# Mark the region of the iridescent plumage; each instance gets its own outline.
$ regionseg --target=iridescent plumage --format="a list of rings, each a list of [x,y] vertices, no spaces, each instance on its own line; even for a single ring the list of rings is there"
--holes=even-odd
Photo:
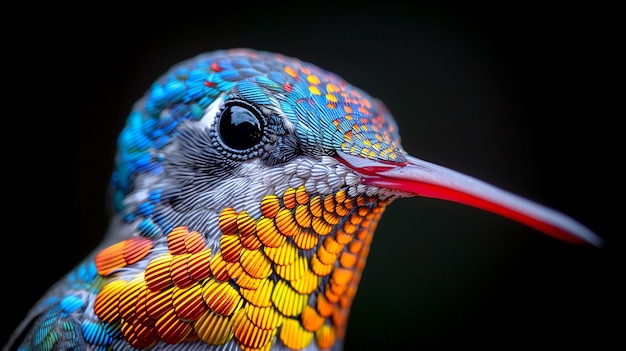
[[[101,350],[114,349],[188,350],[198,348],[218,350],[341,350],[352,299],[355,295],[376,226],[387,205],[396,198],[419,195],[442,198],[480,207],[521,221],[556,237],[599,245],[602,241],[586,228],[562,214],[408,155],[401,147],[397,125],[383,104],[339,77],[316,66],[274,53],[237,49],[204,54],[177,65],[159,79],[135,105],[119,138],[115,168],[111,181],[114,212],[109,231],[100,247],[47,293],[18,328],[11,342],[23,341],[20,350],[85,349]]]

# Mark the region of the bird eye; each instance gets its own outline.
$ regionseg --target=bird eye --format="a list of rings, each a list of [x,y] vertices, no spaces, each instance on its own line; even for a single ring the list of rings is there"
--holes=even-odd
[[[219,133],[224,144],[229,147],[236,150],[246,150],[258,144],[262,140],[264,126],[262,116],[259,110],[252,105],[244,101],[237,100],[227,102],[222,110],[219,123]]]

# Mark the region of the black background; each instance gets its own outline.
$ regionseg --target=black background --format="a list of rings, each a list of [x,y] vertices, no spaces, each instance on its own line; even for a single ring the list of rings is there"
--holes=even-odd
[[[4,340],[38,296],[98,244],[107,227],[106,188],[112,166],[116,138],[134,101],[171,65],[205,51],[234,47],[246,47],[279,52],[318,64],[386,102],[399,123],[405,149],[413,155],[471,175],[564,212],[584,223],[607,241],[603,249],[565,244],[514,222],[476,209],[441,201],[419,198],[398,200],[389,207],[381,220],[351,314],[345,350],[407,345],[424,351],[462,346],[484,348],[593,346],[605,350],[623,331],[623,258],[617,255],[623,230],[623,187],[620,121],[625,115],[613,103],[624,100],[616,63],[617,48],[624,40],[616,40],[615,8],[600,5],[580,7],[524,3],[513,5],[400,6],[395,4],[342,6],[324,2],[294,2],[252,6],[241,2],[200,7],[182,2],[136,9],[97,7],[91,10],[80,8],[36,8],[37,12],[16,13],[16,24],[6,29],[5,60],[4,195],[8,215],[3,235]]]

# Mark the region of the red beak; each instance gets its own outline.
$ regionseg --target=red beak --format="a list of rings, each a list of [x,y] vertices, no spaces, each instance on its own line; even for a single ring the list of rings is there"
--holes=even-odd
[[[403,164],[387,163],[363,158],[340,152],[337,157],[346,165],[362,175],[363,184],[402,191],[420,196],[446,200],[478,208],[515,220],[561,240],[578,244],[592,244],[600,248],[604,241],[588,228],[565,214],[501,189],[477,179],[455,171],[411,156],[407,156],[407,162]]]

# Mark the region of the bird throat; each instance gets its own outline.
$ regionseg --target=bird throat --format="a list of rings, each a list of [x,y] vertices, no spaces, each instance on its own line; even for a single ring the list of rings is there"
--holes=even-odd
[[[94,301],[94,312],[105,325],[109,337],[123,339],[136,348],[148,348],[161,341],[170,344],[186,342],[219,345],[234,343],[246,350],[267,350],[278,341],[291,349],[327,349],[344,339],[349,311],[359,283],[376,226],[391,198],[381,199],[375,196],[349,196],[345,189],[326,195],[311,195],[301,186],[287,189],[282,195],[268,195],[262,198],[260,205],[261,215],[255,219],[244,210],[238,212],[232,208],[223,208],[215,224],[221,233],[218,248],[209,246],[204,234],[182,225],[175,226],[167,235],[167,250],[154,254],[155,239],[139,235],[100,250],[94,260],[97,270],[107,280]],[[117,278],[115,272],[149,256],[153,257],[144,269],[130,280]]]

